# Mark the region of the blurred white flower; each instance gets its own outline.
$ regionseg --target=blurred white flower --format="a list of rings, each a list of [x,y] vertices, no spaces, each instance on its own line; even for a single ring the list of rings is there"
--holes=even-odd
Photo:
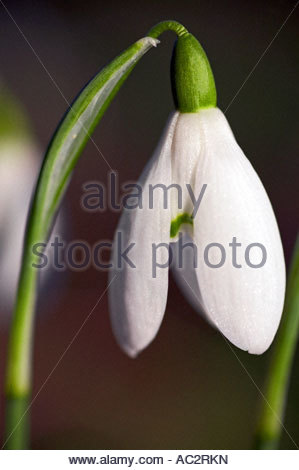
[[[24,113],[19,104],[9,92],[0,87],[0,309],[1,313],[12,311],[16,292],[21,260],[24,234],[32,193],[36,183],[41,163],[40,158],[41,154],[30,133]],[[60,216],[54,229],[55,234],[60,231],[62,224]],[[41,273],[43,281],[48,276],[49,268],[45,268]],[[2,320],[7,318],[1,315]]]
[[[40,167],[40,153],[37,148],[31,141],[23,139],[0,141],[0,310],[11,311],[14,303],[22,255],[23,241],[28,213],[32,194],[36,182]],[[59,234],[62,228],[62,218],[59,216],[54,228],[52,239]],[[48,275],[50,266],[46,266],[41,273],[43,283]]]
[[[163,136],[152,158],[143,173],[139,182],[143,189],[143,208],[127,209],[122,213],[117,232],[122,232],[124,248],[132,242],[136,244],[129,257],[135,265],[135,269],[125,263],[121,270],[116,268],[117,252],[116,244],[113,254],[113,267],[110,273],[111,284],[109,292],[112,327],[119,344],[133,358],[154,339],[162,321],[166,306],[168,285],[168,269],[157,269],[155,278],[152,271],[152,244],[176,242],[173,250],[175,275],[189,300],[199,309],[203,309],[207,318],[223,335],[240,348],[254,354],[261,354],[270,346],[278,327],[283,307],[285,288],[285,269],[283,251],[278,228],[271,205],[260,179],[238,145],[223,113],[217,108],[208,108],[195,113],[172,113]],[[237,262],[243,267],[236,267],[228,257],[221,267],[213,269],[204,262],[204,250],[208,244],[217,243],[228,249],[233,237],[245,247],[254,243],[262,244],[266,248],[267,258],[263,266],[255,269],[244,262],[244,257]],[[178,232],[183,233],[183,239],[192,238],[197,248],[197,267],[195,268],[189,254],[189,263],[178,269],[177,245]],[[171,189],[171,210],[163,208],[163,191],[157,189],[155,193],[154,210],[149,205],[149,186],[178,184],[182,189],[182,208],[178,209],[177,189]],[[194,215],[192,201],[185,183],[189,184],[197,199],[203,186],[207,185],[198,211]],[[168,250],[159,249],[157,253],[157,263],[167,265]],[[258,265],[261,257],[260,251],[252,249],[250,255],[251,265]],[[210,263],[216,265],[219,260],[219,251],[210,250]]]
[[[35,147],[29,141],[9,138],[11,139],[1,140],[0,145],[0,237],[1,241],[0,256],[0,304],[7,309],[12,307],[15,295],[21,259],[23,238],[30,200],[31,195],[38,171],[38,156]]]

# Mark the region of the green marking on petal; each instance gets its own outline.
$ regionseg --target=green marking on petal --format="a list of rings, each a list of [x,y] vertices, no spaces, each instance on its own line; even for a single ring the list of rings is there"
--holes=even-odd
[[[193,226],[193,216],[187,213],[183,213],[183,214],[178,215],[175,219],[171,221],[170,233],[170,237],[172,238],[176,236],[179,231],[180,227],[184,224],[188,224]]]

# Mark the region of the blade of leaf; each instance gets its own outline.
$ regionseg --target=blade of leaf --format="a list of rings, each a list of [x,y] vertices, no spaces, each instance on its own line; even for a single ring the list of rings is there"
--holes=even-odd
[[[49,146],[39,180],[33,207],[32,216],[36,224],[38,219],[38,232],[39,238],[45,238],[51,224],[53,216],[65,191],[71,173],[84,147],[97,124],[115,95],[138,61],[152,46],[156,46],[157,42],[151,38],[145,37],[131,46],[106,67],[84,88],[59,126]]]
[[[61,201],[71,177],[72,172],[91,134],[119,89],[142,56],[152,47],[157,45],[158,41],[150,37],[146,37],[133,44],[102,70],[90,81],[78,96],[60,123],[48,147],[40,173],[37,184],[28,220],[25,238],[22,264],[8,352],[8,356],[6,384],[6,395],[10,402],[16,400],[14,409],[18,409],[17,416],[21,414],[18,400],[27,403],[22,399],[30,394],[31,382],[31,362],[34,312],[38,271],[32,265],[38,261],[37,255],[33,255],[32,248],[36,243],[47,242],[48,237]],[[16,413],[10,412],[7,417],[7,423],[6,436],[10,436],[6,447],[14,448],[14,441],[19,443],[22,439],[16,429],[11,433],[16,420]],[[14,417],[11,421],[9,415]]]

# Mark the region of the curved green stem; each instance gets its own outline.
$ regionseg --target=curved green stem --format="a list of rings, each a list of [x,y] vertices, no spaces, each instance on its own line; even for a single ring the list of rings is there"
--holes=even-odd
[[[8,350],[7,370],[5,394],[7,403],[6,416],[6,436],[5,447],[15,449],[26,448],[28,439],[28,409],[25,404],[29,402],[32,384],[32,358],[34,313],[37,287],[39,258],[32,248],[37,244],[42,244],[45,249],[58,209],[76,164],[91,134],[114,97],[141,57],[152,47],[157,45],[158,41],[148,37],[138,41],[128,48],[95,76],[80,93],[68,111],[58,127],[47,150],[37,184],[28,220],[26,231],[22,264]]]
[[[262,449],[277,449],[281,433],[290,375],[298,338],[299,330],[299,238],[298,236],[295,248],[288,281],[283,318],[275,344],[264,395],[267,401],[263,400],[262,410],[257,430],[255,448]]]
[[[172,20],[168,20],[159,23],[152,28],[151,29],[148,34],[148,36],[157,39],[163,32],[168,31],[172,31],[176,33],[178,37],[180,37],[188,33],[187,29],[181,24],[178,22]]]

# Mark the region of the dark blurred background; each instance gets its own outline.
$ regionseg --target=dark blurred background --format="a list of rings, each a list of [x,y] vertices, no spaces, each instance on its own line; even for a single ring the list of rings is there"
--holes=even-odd
[[[107,294],[103,297],[86,324],[53,373],[32,407],[32,448],[116,449],[188,448],[217,449],[250,448],[261,399],[258,391],[222,337],[199,317],[182,296],[171,278],[166,315],[156,340],[135,360],[128,359],[119,349],[112,335],[108,315]],[[295,1],[146,1],[72,1],[4,1],[14,21],[0,4],[0,46],[1,78],[23,104],[31,120],[37,142],[43,150],[66,109],[64,97],[70,102],[86,82],[104,65],[137,39],[144,36],[151,26],[164,19],[176,19],[185,25],[199,40],[207,52],[215,75],[219,107],[224,111],[295,5]],[[280,227],[286,258],[289,263],[298,224],[298,164],[296,146],[298,131],[298,65],[297,56],[299,11],[295,10],[227,111],[227,117],[239,143],[259,174],[271,199]],[[136,68],[112,104],[94,134],[94,140],[112,168],[119,172],[120,183],[137,178],[155,147],[173,105],[169,80],[169,65],[174,36],[166,32],[158,49],[149,52]],[[39,298],[34,356],[34,394],[38,391],[107,286],[107,274],[90,268],[84,272],[55,273],[55,283]],[[76,169],[64,202],[69,220],[65,240],[83,239],[92,244],[101,239],[112,239],[119,215],[113,212],[87,213],[80,208],[83,184],[91,180],[106,183],[109,168],[91,141],[87,146]],[[291,381],[285,426],[295,441],[299,443],[298,407],[299,385],[299,357],[297,353]],[[259,387],[263,386],[271,351],[260,357],[234,350]],[[0,334],[1,390],[3,379],[8,332],[8,324],[2,324]],[[292,450],[293,444],[284,432],[280,447]],[[20,32],[19,27],[45,67],[43,67]],[[0,419],[3,424],[3,400]]]

